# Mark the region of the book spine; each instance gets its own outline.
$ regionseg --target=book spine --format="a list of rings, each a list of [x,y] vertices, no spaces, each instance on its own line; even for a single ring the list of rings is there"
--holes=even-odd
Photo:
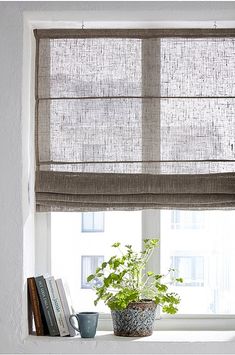
[[[41,336],[45,334],[42,319],[40,308],[39,298],[38,296],[37,289],[34,276],[32,277],[27,279],[28,291],[29,297],[28,302],[30,302],[31,303],[32,311],[34,318],[35,326],[36,330],[36,334],[37,336]]]
[[[62,305],[64,311],[65,317],[69,331],[70,336],[72,337],[76,336],[76,332],[74,328],[71,325],[69,321],[69,318],[72,313],[69,306],[68,300],[66,296],[66,293],[64,288],[63,283],[61,279],[57,279],[56,282],[59,294],[59,295]]]
[[[56,321],[49,294],[46,284],[46,282],[43,276],[40,276],[35,278],[35,280],[38,292],[39,298],[41,302],[43,310],[46,320],[49,331],[50,336],[56,336],[60,334],[59,331]]]
[[[56,284],[54,277],[47,277],[45,279],[49,293],[52,305],[56,319],[60,334],[60,336],[65,336],[69,335],[69,332],[64,312]]]

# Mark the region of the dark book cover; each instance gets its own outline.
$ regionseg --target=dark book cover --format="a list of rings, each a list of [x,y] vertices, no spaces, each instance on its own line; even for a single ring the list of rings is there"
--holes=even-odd
[[[28,303],[29,309],[28,307],[29,315],[29,333],[32,334],[32,313],[33,315],[35,324],[36,332],[37,336],[45,335],[44,327],[42,318],[42,314],[40,308],[40,303],[37,291],[37,289],[34,277],[32,277],[27,279],[28,293]]]
[[[44,335],[49,335],[49,331],[46,320],[43,310],[42,305],[40,300],[39,298],[40,309],[42,320],[43,325],[44,329]]]
[[[45,280],[43,276],[39,276],[35,278],[36,285],[39,297],[42,307],[50,335],[53,336],[60,336],[59,331],[54,313],[50,298]]]
[[[29,283],[27,278],[27,312],[28,318],[27,316],[28,320],[28,330],[29,334],[35,334],[33,327],[33,317],[32,302],[29,289]]]

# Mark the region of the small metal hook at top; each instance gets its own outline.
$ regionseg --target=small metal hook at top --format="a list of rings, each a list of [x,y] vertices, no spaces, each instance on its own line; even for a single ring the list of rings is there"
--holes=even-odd
[[[213,24],[214,29],[217,29],[217,23],[218,22],[214,21],[214,26]]]
[[[81,28],[84,29],[85,28],[84,21],[83,19],[82,22]]]

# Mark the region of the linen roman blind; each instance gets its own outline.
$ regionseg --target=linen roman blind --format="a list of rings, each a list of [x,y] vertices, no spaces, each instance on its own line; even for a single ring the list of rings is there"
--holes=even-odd
[[[158,208],[195,209],[235,208],[235,29],[191,30],[124,30],[87,30],[81,29],[53,30],[35,30],[36,46],[36,186],[36,203],[38,211],[78,211],[89,210]]]

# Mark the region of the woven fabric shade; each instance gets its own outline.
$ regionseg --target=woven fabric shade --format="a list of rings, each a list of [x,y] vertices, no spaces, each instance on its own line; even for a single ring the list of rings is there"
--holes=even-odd
[[[217,30],[35,30],[36,44],[36,202],[38,211],[80,211],[89,210],[158,208],[195,209],[235,208],[235,30]]]

